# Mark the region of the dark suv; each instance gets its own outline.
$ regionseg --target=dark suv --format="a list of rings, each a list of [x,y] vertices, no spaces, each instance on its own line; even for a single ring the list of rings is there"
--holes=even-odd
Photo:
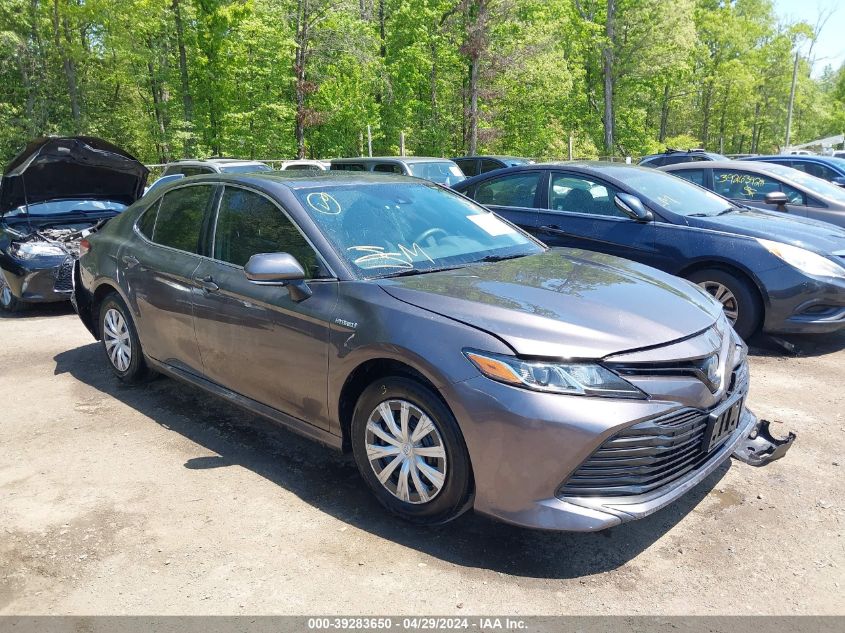
[[[697,149],[679,150],[670,148],[664,152],[643,157],[638,163],[640,166],[657,168],[663,166],[681,163],[701,161],[717,161],[728,160],[728,158],[720,154],[716,153],[708,152],[702,149]]]

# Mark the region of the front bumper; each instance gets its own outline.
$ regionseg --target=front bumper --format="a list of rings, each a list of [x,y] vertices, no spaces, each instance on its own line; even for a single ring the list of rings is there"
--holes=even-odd
[[[0,274],[4,274],[14,296],[19,300],[29,303],[43,303],[69,301],[72,291],[72,269],[74,261],[71,256],[65,257],[41,257],[30,260],[20,260],[7,257],[0,263]]]
[[[730,457],[734,450],[754,429],[758,419],[747,409],[743,410],[736,430],[701,463],[691,470],[648,493],[625,496],[566,497],[559,492],[561,487],[602,444],[625,428],[679,411],[679,403],[663,400],[625,400],[554,395],[519,389],[478,377],[448,387],[447,397],[464,434],[473,468],[475,487],[474,510],[512,524],[539,529],[570,531],[597,531],[649,515],[678,499],[708,476]]]
[[[767,292],[766,316],[762,327],[766,333],[777,334],[818,334],[831,333],[845,328],[845,281],[835,280],[826,281],[807,276],[789,266],[782,266],[762,276],[761,281]]]

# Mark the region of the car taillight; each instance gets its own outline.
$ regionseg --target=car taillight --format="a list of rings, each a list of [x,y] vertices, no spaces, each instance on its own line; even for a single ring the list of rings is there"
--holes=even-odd
[[[82,239],[79,244],[79,255],[80,257],[87,254],[91,249],[91,243],[86,239]]]

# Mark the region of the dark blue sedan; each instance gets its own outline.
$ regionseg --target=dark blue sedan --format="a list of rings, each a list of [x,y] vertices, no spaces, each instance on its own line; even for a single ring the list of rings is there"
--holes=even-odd
[[[739,206],[712,192],[660,171],[621,164],[589,162],[520,166],[484,174],[457,184],[455,188],[554,246],[580,247],[638,261],[685,278],[701,286],[719,300],[738,333],[746,339],[759,329],[769,333],[825,333],[845,328],[845,230],[828,224]]]

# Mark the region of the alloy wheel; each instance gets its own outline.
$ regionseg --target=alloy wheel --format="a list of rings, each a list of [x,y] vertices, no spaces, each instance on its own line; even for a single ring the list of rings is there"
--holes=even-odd
[[[132,358],[132,347],[130,335],[126,321],[122,314],[114,308],[110,308],[105,312],[103,337],[104,343],[111,362],[118,371],[125,372],[129,369]]]
[[[704,281],[697,284],[722,304],[724,312],[727,318],[732,325],[736,323],[738,316],[738,303],[736,298],[732,291],[726,286],[718,282],[712,281]]]
[[[9,308],[11,305],[13,300],[13,296],[10,288],[5,278],[1,272],[0,274],[0,305],[5,308]]]
[[[429,502],[440,493],[446,481],[447,459],[444,442],[433,420],[417,406],[407,400],[393,399],[382,402],[374,409],[368,418],[365,441],[368,461],[374,473],[385,489],[403,502],[417,504]]]

